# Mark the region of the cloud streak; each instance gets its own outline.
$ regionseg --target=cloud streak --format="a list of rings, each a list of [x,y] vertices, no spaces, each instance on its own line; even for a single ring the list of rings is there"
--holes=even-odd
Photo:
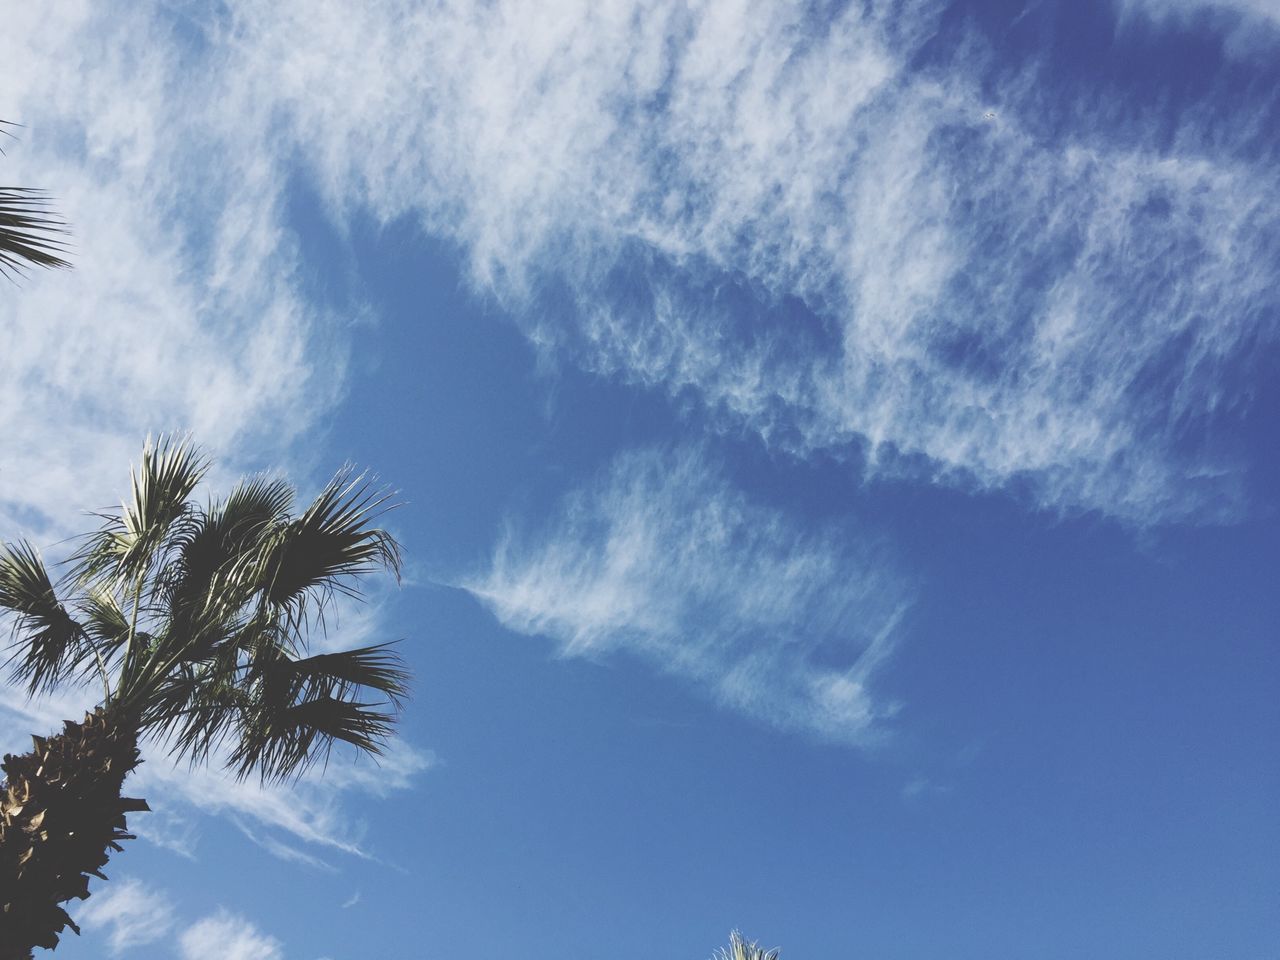
[[[183,932],[179,940],[179,955],[182,960],[281,960],[283,952],[281,943],[275,938],[260,931],[253,923],[224,909],[195,923]]]
[[[121,878],[105,889],[96,891],[93,897],[78,913],[77,921],[88,930],[107,930],[106,941],[111,954],[118,954],[124,951],[156,942],[166,936],[174,926],[174,910],[168,896],[132,878]]]
[[[823,535],[807,534],[777,510],[749,501],[693,448],[674,451],[650,450],[622,455],[596,484],[571,496],[548,528],[523,538],[513,534],[501,543],[486,574],[463,585],[511,630],[551,637],[565,656],[634,655],[704,690],[717,702],[781,729],[805,732],[834,742],[867,746],[882,734],[880,723],[894,708],[872,694],[869,681],[892,647],[906,602],[904,589],[872,539],[849,527]]]
[[[144,429],[179,425],[244,458],[300,435],[341,395],[346,334],[305,292],[284,203],[291,177],[305,170],[335,216],[366,208],[385,221],[406,214],[465,250],[477,288],[502,299],[537,344],[586,368],[701,401],[706,411],[792,452],[852,451],[870,473],[914,475],[976,489],[1017,486],[1047,509],[1095,509],[1141,522],[1242,510],[1238,480],[1249,451],[1220,447],[1218,426],[1245,406],[1259,374],[1249,357],[1276,349],[1280,186],[1275,163],[1242,147],[1266,116],[1256,97],[1223,133],[1218,103],[1186,103],[1170,124],[1079,85],[1048,91],[1035,66],[991,84],[985,40],[941,18],[944,4],[684,3],[665,0],[560,3],[552,13],[508,2],[346,5],[238,0],[209,7],[61,6],[53,19],[18,13],[0,49],[19,69],[0,109],[40,122],[12,156],[8,173],[58,192],[77,232],[77,271],[35,278],[0,308],[3,429],[11,456],[0,476],[0,520],[45,521],[132,451]]]
[[[591,370],[703,400],[705,408],[794,452],[860,447],[871,472],[917,475],[979,489],[1019,485],[1047,509],[1096,509],[1139,522],[1239,511],[1239,452],[1212,450],[1213,427],[1247,400],[1256,348],[1275,349],[1279,182],[1273,164],[1248,158],[1210,125],[1206,108],[1187,105],[1171,140],[1155,116],[1134,118],[1083,87],[1046,94],[1034,69],[984,92],[984,41],[959,27],[957,53],[933,55],[941,4],[791,5],[719,3],[562,3],[554,15],[509,4],[376,5],[330,18],[276,4],[241,3],[222,35],[236,38],[244,71],[280,76],[300,143],[325,145],[307,157],[335,207],[360,198],[386,217],[409,214],[465,247],[478,285],[503,297],[535,341]],[[356,71],[369,58],[396,67]],[[1242,132],[1260,118],[1240,115]]]

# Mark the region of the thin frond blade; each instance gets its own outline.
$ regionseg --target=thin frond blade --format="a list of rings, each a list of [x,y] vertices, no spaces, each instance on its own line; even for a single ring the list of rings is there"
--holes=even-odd
[[[382,567],[399,575],[400,547],[390,533],[372,524],[392,506],[392,492],[375,488],[365,475],[353,477],[348,469],[335,476],[302,515],[281,530],[269,554],[263,573],[264,593],[269,604],[287,609],[295,624],[306,618],[308,601],[314,601],[322,608],[335,591],[357,596],[355,579]]]
[[[409,672],[404,668],[402,658],[387,643],[360,648],[316,655],[296,660],[286,659],[278,661],[268,669],[287,677],[289,687],[310,693],[346,697],[361,689],[381,694],[398,706],[408,694]]]
[[[292,488],[283,481],[258,478],[241,482],[227,499],[204,510],[195,506],[176,522],[170,536],[172,559],[166,568],[157,572],[157,595],[170,621],[169,635],[184,636],[211,635],[202,625],[233,623],[261,590],[260,573],[272,534],[288,522],[288,512],[293,496]]]
[[[49,690],[83,664],[84,631],[59,600],[47,571],[37,551],[24,541],[13,545],[0,545],[0,609],[8,611],[13,619],[14,649],[8,661],[13,679],[25,683],[31,694]]]
[[[110,518],[99,532],[90,536],[75,559],[82,583],[107,577],[125,582],[145,573],[158,555],[171,526],[189,510],[187,501],[207,469],[207,460],[187,438],[176,439],[163,434],[156,443],[147,442],[138,469],[131,471],[131,495],[122,507],[119,519]]]
[[[767,950],[759,946],[757,942],[746,940],[739,931],[735,930],[730,933],[730,944],[727,950],[722,948],[715,953],[712,960],[778,960],[780,954],[778,949]]]
[[[12,279],[23,274],[29,265],[50,268],[65,268],[71,265],[63,256],[69,249],[65,238],[68,232],[65,222],[50,207],[50,199],[40,190],[17,187],[0,187],[0,272]]]
[[[241,740],[230,757],[229,767],[242,779],[256,772],[263,781],[280,781],[299,775],[314,762],[327,760],[334,741],[344,741],[370,754],[379,754],[392,733],[395,718],[376,705],[325,696],[320,696],[285,706],[274,705],[246,715]]]

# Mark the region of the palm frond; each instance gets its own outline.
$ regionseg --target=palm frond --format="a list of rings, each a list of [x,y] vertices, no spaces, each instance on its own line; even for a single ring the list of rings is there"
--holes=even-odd
[[[766,950],[753,941],[748,943],[743,937],[740,932],[735,930],[731,932],[729,948],[718,950],[712,960],[778,960],[780,954],[778,949]]]
[[[137,470],[131,470],[131,496],[123,505],[119,518],[109,517],[102,529],[89,537],[75,559],[82,583],[88,583],[105,578],[122,583],[145,574],[155,560],[170,526],[187,512],[188,498],[207,470],[207,462],[189,440],[162,435],[155,444],[147,443]]]
[[[225,501],[205,509],[193,507],[175,521],[171,534],[172,561],[156,574],[157,595],[171,622],[169,634],[190,634],[199,632],[198,623],[230,623],[261,588],[258,575],[264,563],[264,547],[271,533],[286,524],[293,495],[292,487],[282,481],[257,478],[242,482]]]
[[[207,762],[214,751],[233,734],[243,711],[250,705],[247,693],[234,682],[234,678],[216,664],[180,663],[170,671],[147,699],[141,712],[140,728],[159,732],[159,742],[177,756],[185,757],[193,767]]]
[[[49,575],[37,551],[24,541],[13,545],[0,545],[0,608],[9,611],[13,617],[14,651],[7,662],[14,680],[25,683],[31,694],[49,690],[83,664],[84,631],[58,599]]]
[[[317,605],[320,615],[335,592],[358,596],[355,578],[383,567],[399,575],[400,547],[389,533],[371,524],[391,507],[393,494],[385,489],[375,489],[367,475],[352,476],[351,469],[344,469],[335,476],[301,516],[280,530],[268,554],[262,576],[267,602],[286,610],[294,626],[307,622],[309,602]]]
[[[67,251],[66,236],[68,232],[65,222],[49,208],[49,197],[39,190],[17,187],[0,187],[0,273],[12,279],[25,273],[25,268],[30,265],[52,268],[64,268],[71,265],[63,256]]]
[[[362,689],[382,694],[398,707],[407,695],[409,675],[400,656],[391,650],[391,644],[380,644],[361,648],[316,655],[300,659],[278,658],[266,665],[264,673],[293,699],[308,698],[319,695],[347,698]]]
[[[121,565],[135,567],[157,548],[171,524],[185,514],[188,507],[187,501],[208,468],[203,456],[186,438],[178,439],[162,435],[153,448],[149,443],[144,450],[139,468],[131,473],[131,497],[124,505],[122,516],[127,548],[121,559]]]
[[[102,589],[93,589],[85,592],[76,605],[84,631],[105,662],[109,662],[114,654],[126,643],[130,628],[129,620],[114,594]]]
[[[266,523],[277,521],[287,517],[294,500],[294,491],[291,485],[282,480],[263,477],[254,477],[242,481],[224,501],[212,512],[222,528],[234,534],[251,536]]]
[[[281,781],[300,774],[314,762],[327,762],[334,741],[345,741],[368,753],[380,754],[393,729],[394,717],[374,705],[325,696],[319,696],[281,708],[277,705],[260,705],[258,710],[245,713],[240,742],[230,756],[228,765],[241,780],[256,772],[264,782]]]
[[[179,553],[172,572],[189,585],[205,585],[220,569],[250,554],[255,558],[268,532],[286,524],[293,497],[293,489],[284,481],[254,478],[240,483],[227,499],[205,510],[191,510],[185,528],[175,532],[174,541]]]

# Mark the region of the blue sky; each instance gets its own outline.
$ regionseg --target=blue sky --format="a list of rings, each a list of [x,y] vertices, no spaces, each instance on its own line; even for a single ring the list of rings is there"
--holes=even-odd
[[[0,115],[26,125],[2,161],[7,181],[48,189],[75,229],[74,271],[32,275],[0,302],[0,534],[54,545],[119,496],[147,433],[190,430],[219,460],[213,487],[247,471],[280,470],[312,492],[345,460],[372,468],[402,491],[392,522],[410,557],[405,584],[373,583],[368,605],[345,609],[328,643],[400,638],[417,680],[396,744],[380,766],[343,756],[293,789],[263,788],[148,757],[132,788],[156,809],[79,914],[85,932],[58,956],[254,960],[429,956],[706,957],[738,926],[787,958],[1265,958],[1280,944],[1279,708],[1280,541],[1280,10],[1273,1],[712,3],[180,2],[53,4],[6,14]],[[12,751],[84,705],[83,690],[35,703],[0,687],[0,746]]]

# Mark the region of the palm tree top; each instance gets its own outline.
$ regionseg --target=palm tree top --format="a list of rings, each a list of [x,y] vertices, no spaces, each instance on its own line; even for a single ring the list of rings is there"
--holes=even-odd
[[[209,464],[190,440],[164,437],[146,446],[120,511],[100,514],[100,528],[81,538],[61,580],[53,581],[37,550],[25,541],[0,545],[0,611],[7,611],[14,631],[8,670],[33,696],[69,682],[101,682],[104,708],[193,764],[219,756],[240,778],[255,773],[265,780],[287,779],[327,756],[339,739],[375,755],[386,745],[409,679],[399,654],[388,644],[312,654],[310,640],[323,632],[337,597],[360,597],[360,578],[383,568],[399,575],[400,551],[395,539],[375,523],[392,505],[392,494],[347,466],[299,513],[293,514],[294,489],[284,481],[263,477],[244,478],[226,498],[199,503],[192,498]]]
[[[780,955],[777,949],[766,950],[753,941],[749,942],[745,940],[739,931],[735,930],[730,933],[730,943],[728,949],[720,948],[711,960],[778,960]]]

